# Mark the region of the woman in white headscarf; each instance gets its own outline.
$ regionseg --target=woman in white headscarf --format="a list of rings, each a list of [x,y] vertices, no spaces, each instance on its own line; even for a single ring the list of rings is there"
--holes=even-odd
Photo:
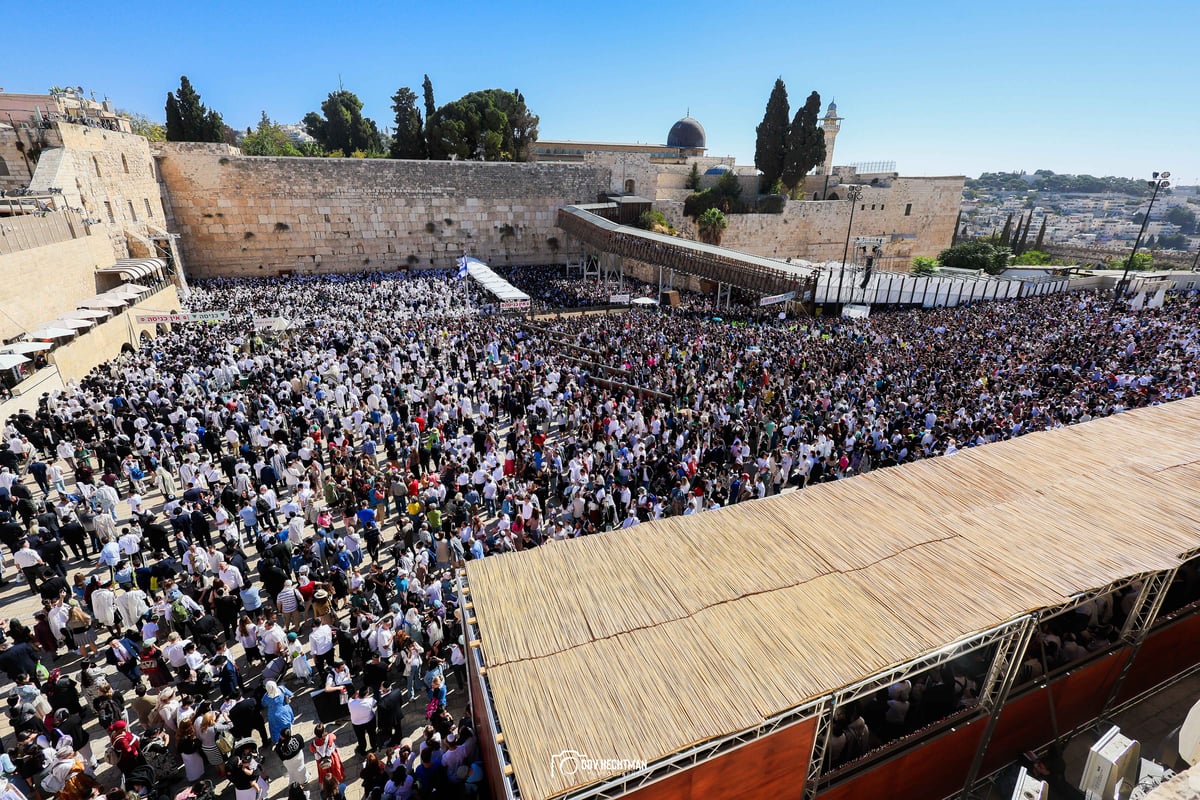
[[[293,693],[285,687],[279,687],[275,681],[268,681],[264,684],[265,694],[262,703],[267,712],[267,717],[271,742],[273,744],[278,742],[282,731],[286,728],[290,728],[294,720],[294,713],[289,703]]]

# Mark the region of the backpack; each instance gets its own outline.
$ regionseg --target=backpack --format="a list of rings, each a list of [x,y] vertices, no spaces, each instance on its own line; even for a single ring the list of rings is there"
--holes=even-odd
[[[172,620],[175,622],[183,622],[189,619],[191,615],[186,605],[184,605],[181,598],[177,598],[170,604]]]
[[[266,499],[260,496],[255,503],[255,507],[258,512],[264,514],[270,512],[270,505]]]
[[[94,704],[97,714],[97,718],[102,728],[106,731],[118,719],[119,713],[115,699],[108,697],[97,698]]]

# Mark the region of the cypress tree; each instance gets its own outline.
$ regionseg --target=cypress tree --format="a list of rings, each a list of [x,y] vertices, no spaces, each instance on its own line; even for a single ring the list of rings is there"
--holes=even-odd
[[[1007,216],[1006,221],[1000,236],[1000,242],[1007,247],[1011,239],[1012,227],[1012,215],[1011,213]]]
[[[429,76],[425,73],[423,83],[423,96],[425,112],[425,132],[426,152],[428,159],[443,160],[448,157],[441,142],[435,121],[435,115],[436,109],[432,84]]]
[[[1019,247],[1014,251],[1018,254],[1026,252],[1028,248],[1028,239],[1029,233],[1032,223],[1032,210],[1028,215],[1020,241]]]
[[[1048,215],[1044,215],[1035,243],[1034,248],[1035,250],[1042,251],[1043,240],[1046,230]]]
[[[214,110],[207,109],[201,101],[199,93],[194,89],[187,76],[181,76],[179,88],[172,97],[169,94],[166,106],[167,125],[166,134],[168,141],[183,141],[220,143],[224,141],[224,125],[221,115]]]
[[[819,93],[813,91],[798,111],[793,121],[787,137],[787,149],[782,179],[785,185],[791,190],[803,184],[804,176],[825,159],[825,144],[824,135],[819,126],[819,116],[821,101]]]
[[[767,104],[762,122],[756,128],[755,166],[762,172],[761,182],[762,188],[768,191],[782,177],[787,149],[787,140],[789,128],[789,105],[786,87],[781,78],[777,78]]]

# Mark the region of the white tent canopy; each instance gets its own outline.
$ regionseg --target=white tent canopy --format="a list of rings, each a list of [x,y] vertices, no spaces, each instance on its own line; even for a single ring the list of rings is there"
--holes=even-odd
[[[73,336],[78,332],[69,328],[47,327],[37,329],[26,334],[27,339],[45,340]]]
[[[102,319],[108,317],[111,312],[106,310],[94,309],[77,309],[68,313],[68,317],[72,319]]]
[[[50,321],[38,326],[39,328],[44,327],[49,328],[53,327],[60,328],[83,329],[91,328],[96,324],[94,320],[79,318],[63,318]]]
[[[53,345],[47,342],[20,341],[0,346],[0,353],[7,353],[22,354],[43,351],[51,349]]]
[[[506,280],[494,272],[487,264],[472,257],[465,256],[459,261],[460,265],[465,262],[468,274],[488,292],[501,301],[526,301],[530,299],[529,295],[518,289]]]
[[[0,353],[0,369],[10,369],[20,364],[29,362],[30,360],[27,356],[11,353]]]

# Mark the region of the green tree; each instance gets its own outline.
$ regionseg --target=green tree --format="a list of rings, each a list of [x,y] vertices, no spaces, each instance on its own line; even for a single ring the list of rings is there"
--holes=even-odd
[[[1172,206],[1164,215],[1165,221],[1180,227],[1180,233],[1186,235],[1192,235],[1196,233],[1198,229],[1197,222],[1197,216],[1195,212],[1185,206]]]
[[[1033,249],[1017,254],[1012,262],[1013,266],[1045,266],[1052,265],[1054,261],[1053,257],[1046,253]]]
[[[762,121],[756,128],[755,166],[762,173],[761,186],[770,188],[783,174],[787,145],[787,139],[789,127],[789,105],[786,87],[781,78],[777,78],[767,103]]]
[[[701,214],[696,222],[700,241],[719,246],[724,232],[728,226],[728,221],[724,213],[716,208],[710,208]]]
[[[263,111],[258,126],[253,132],[249,132],[242,140],[241,147],[244,154],[252,156],[279,156],[296,157],[302,154],[279,124],[270,120],[265,111]]]
[[[165,125],[140,113],[117,109],[117,114],[128,119],[133,133],[144,137],[150,141],[166,141],[166,134]]]
[[[691,166],[691,170],[685,185],[688,190],[697,191],[701,188],[701,176],[697,162],[693,162]]]
[[[1034,250],[1040,251],[1042,248],[1047,225],[1048,215],[1043,217],[1041,225],[1034,246]]]
[[[781,176],[783,183],[792,191],[803,184],[803,179],[814,167],[824,162],[826,151],[824,135],[818,124],[821,101],[819,93],[812,91],[804,104],[797,112],[790,127],[787,138],[787,147],[783,170]]]
[[[1007,268],[1010,252],[1006,247],[998,246],[987,241],[977,240],[955,245],[942,251],[937,259],[943,267],[956,269],[981,270],[989,274],[999,274]]]
[[[645,230],[673,235],[677,232],[674,227],[669,223],[662,212],[658,210],[652,209],[644,212],[640,215],[636,226]]]
[[[1154,269],[1153,256],[1148,253],[1140,252],[1132,257],[1132,262],[1130,268],[1131,271],[1148,271]],[[1113,270],[1125,270],[1129,258],[1120,258],[1112,261],[1105,265],[1104,269]]]
[[[389,153],[391,158],[402,159],[424,159],[427,155],[423,122],[420,112],[417,107],[417,96],[410,88],[402,87],[392,97],[392,106],[395,116],[395,128]]]
[[[1176,233],[1172,234],[1165,233],[1158,235],[1157,242],[1157,247],[1162,249],[1177,250],[1184,250],[1188,249],[1189,243],[1188,237],[1182,233]]]
[[[477,158],[490,161],[524,161],[528,159],[537,136],[538,117],[530,112],[520,92],[491,89],[471,93],[438,109],[426,127],[433,137],[429,141],[430,157],[440,154],[445,158],[453,156],[461,160]]]
[[[936,258],[916,256],[912,260],[910,273],[915,276],[927,276],[935,274],[941,268],[939,263]]]
[[[440,143],[437,132],[433,127],[436,108],[432,83],[429,77],[426,73],[423,80],[423,93],[426,146],[427,158],[439,160],[446,159],[449,155],[437,148]]]
[[[166,128],[165,132],[167,141],[180,141],[220,143],[226,141],[225,125],[220,114],[214,110],[208,109],[201,101],[199,93],[194,89],[187,76],[181,76],[179,89],[175,93],[167,95],[166,108]]]
[[[362,101],[353,93],[344,89],[335,92],[331,92],[321,106],[321,115],[311,111],[304,117],[303,122],[308,133],[328,151],[340,151],[344,156],[349,156],[358,149],[368,153],[380,153],[382,149],[382,137],[375,122],[362,115]]]

